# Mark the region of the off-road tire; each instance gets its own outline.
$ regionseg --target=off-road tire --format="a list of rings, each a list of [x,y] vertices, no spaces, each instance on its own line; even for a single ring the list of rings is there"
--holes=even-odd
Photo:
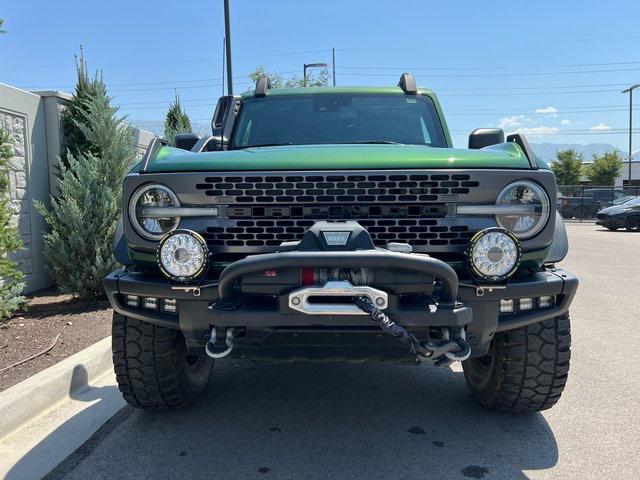
[[[640,230],[640,216],[634,215],[636,216],[632,216],[627,219],[625,225],[625,229],[630,232],[639,232]]]
[[[467,384],[478,402],[492,411],[520,413],[541,411],[550,408],[557,403],[564,389],[569,371],[571,338],[570,331],[570,322],[568,314],[516,329],[499,333],[492,340],[488,355],[463,361],[463,369]]]
[[[188,355],[184,339],[180,331],[157,326],[114,313],[112,328],[112,348],[114,367],[118,386],[126,402],[133,407],[154,410],[184,407],[193,403],[208,385],[214,361],[205,355],[196,357]]]

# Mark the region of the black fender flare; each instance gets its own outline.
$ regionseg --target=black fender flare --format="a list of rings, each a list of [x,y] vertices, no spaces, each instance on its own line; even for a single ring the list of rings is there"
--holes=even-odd
[[[556,211],[555,220],[554,234],[547,259],[546,257],[545,263],[556,263],[562,261],[566,256],[568,252],[568,238],[563,217]]]
[[[114,235],[113,246],[113,250],[114,256],[119,263],[123,265],[134,265],[130,258],[125,236],[124,235],[124,226],[122,217],[120,217],[117,223],[116,228]]]

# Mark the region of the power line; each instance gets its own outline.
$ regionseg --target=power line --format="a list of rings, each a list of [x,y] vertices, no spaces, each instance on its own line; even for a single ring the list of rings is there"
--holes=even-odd
[[[567,75],[593,73],[629,72],[640,71],[640,68],[629,68],[627,69],[606,69],[562,71],[550,72],[525,72],[513,73],[509,72],[501,73],[486,73],[482,74],[470,73],[450,73],[442,74],[438,73],[432,74],[420,74],[420,77],[439,77],[446,78],[465,77],[463,78],[474,77],[478,78],[485,77],[512,77],[535,76]],[[375,73],[357,72],[343,72],[342,75],[355,76],[397,77],[398,74]],[[350,67],[342,66],[337,69],[342,70],[350,68],[357,69],[362,69],[362,67]],[[411,68],[399,69],[397,71],[415,70]]]
[[[448,66],[409,67],[405,66],[400,67],[384,66],[370,66],[366,65],[354,66],[344,66],[340,68],[376,70],[387,70],[402,71],[406,70],[417,71],[456,71],[479,70],[490,70],[503,69],[507,70],[518,69],[560,68],[598,67],[601,66],[627,65],[635,65],[640,64],[640,61],[625,61],[621,62],[588,63],[574,64],[529,65],[520,65],[498,66],[491,65],[454,67]]]
[[[437,92],[449,91],[451,92],[464,91],[521,90],[550,89],[592,88],[603,87],[623,87],[628,85],[628,83],[606,83],[604,84],[564,85],[558,85],[546,86],[542,85],[530,86],[504,87],[482,87],[460,88],[436,88]],[[135,86],[158,85],[171,85],[204,82],[220,82],[224,79],[221,77],[208,77],[203,78],[178,80],[172,80],[153,82],[114,83],[108,83],[108,87]],[[279,75],[299,73],[297,69],[289,71],[278,72]],[[58,88],[74,88],[76,85],[58,85]],[[241,74],[235,78],[249,77],[249,74]],[[216,86],[218,83],[209,83],[201,86]]]
[[[640,38],[640,35],[628,35],[624,36],[604,37],[579,38],[569,39],[551,40],[539,42],[510,42],[518,46],[533,45],[555,45],[561,43],[576,43],[597,41],[599,42],[611,40],[624,40]],[[372,48],[339,48],[335,50],[346,52],[370,52],[396,50],[415,50],[432,49],[455,48],[467,48],[468,44],[451,44],[447,45],[439,44],[433,44],[435,45],[409,47],[411,46]],[[495,46],[494,42],[478,42],[473,45],[479,46],[482,45]]]
[[[448,117],[453,116],[489,116],[493,117],[501,115],[507,115],[515,113],[521,113],[537,115],[545,115],[540,113],[536,114],[533,110],[520,110],[520,111],[505,109],[506,110],[495,112],[466,112],[462,113],[458,112],[449,112],[445,115]],[[558,111],[555,115],[571,115],[591,113],[605,113],[628,112],[628,108],[622,108],[618,109],[598,110],[566,110]],[[640,111],[640,107],[636,107],[633,111]]]
[[[135,66],[154,65],[165,65],[191,63],[210,63],[217,64],[220,60],[219,58],[209,57],[190,59],[173,60],[169,61],[164,57],[160,60],[124,62],[116,62],[100,63],[101,67]],[[247,55],[242,55],[234,56],[235,59],[291,56],[324,53],[330,53],[332,49],[315,49],[317,50],[296,51]],[[3,66],[3,68],[10,69],[43,69],[68,68],[74,66],[70,63],[68,64],[39,65],[21,65]]]

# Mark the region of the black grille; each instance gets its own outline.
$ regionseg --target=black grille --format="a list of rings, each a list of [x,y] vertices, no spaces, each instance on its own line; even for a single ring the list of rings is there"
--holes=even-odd
[[[223,218],[209,221],[204,234],[212,251],[241,252],[272,251],[283,242],[300,240],[305,230],[320,220],[357,221],[369,231],[376,245],[381,246],[394,241],[410,243],[417,252],[454,249],[463,250],[474,232],[468,227],[446,218],[448,202],[464,201],[465,197],[480,185],[466,174],[382,173],[360,174],[293,174],[274,175],[249,173],[245,175],[236,174],[204,177],[194,186],[206,196],[206,203],[225,205]]]
[[[472,234],[467,226],[448,226],[440,225],[436,219],[367,219],[359,220],[360,224],[368,230],[376,246],[383,246],[390,242],[397,241],[409,243],[415,247],[424,246],[467,245]],[[206,228],[207,243],[213,247],[276,247],[285,241],[301,240],[304,231],[314,224],[314,220],[274,219],[264,220],[235,220],[234,225],[210,227]]]
[[[214,201],[219,203],[242,204],[274,204],[293,203],[297,204],[332,203],[387,202],[391,203],[452,201],[461,195],[469,194],[471,189],[479,187],[479,182],[470,180],[470,175],[458,174],[417,174],[413,175],[383,174],[363,175],[296,175],[278,176],[258,175],[215,177],[205,177],[204,182],[196,185],[197,190],[203,190],[206,196],[217,197]]]

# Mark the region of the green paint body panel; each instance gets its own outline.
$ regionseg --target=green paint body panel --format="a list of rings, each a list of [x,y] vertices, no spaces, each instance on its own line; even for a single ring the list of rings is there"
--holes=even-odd
[[[387,169],[439,169],[466,168],[531,169],[530,164],[520,147],[513,143],[505,143],[477,150],[442,148],[435,148],[417,145],[306,145],[250,148],[240,150],[194,153],[169,147],[162,147],[148,164],[147,172],[237,171],[292,170],[325,170],[358,169],[366,170]]]

